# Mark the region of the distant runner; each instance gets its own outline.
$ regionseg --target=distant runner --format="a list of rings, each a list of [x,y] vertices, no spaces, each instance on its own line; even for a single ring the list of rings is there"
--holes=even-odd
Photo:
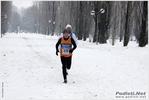
[[[66,28],[69,32],[69,36],[74,39],[75,43],[78,44],[76,36],[72,31],[72,27],[69,23],[68,25],[67,23]],[[59,38],[63,37],[63,33],[62,32]]]

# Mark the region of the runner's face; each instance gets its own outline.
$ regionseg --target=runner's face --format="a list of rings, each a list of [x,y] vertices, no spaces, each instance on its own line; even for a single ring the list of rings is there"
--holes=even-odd
[[[64,38],[68,38],[69,34],[69,33],[66,32],[63,34]]]
[[[69,31],[72,29],[69,27],[66,29]]]

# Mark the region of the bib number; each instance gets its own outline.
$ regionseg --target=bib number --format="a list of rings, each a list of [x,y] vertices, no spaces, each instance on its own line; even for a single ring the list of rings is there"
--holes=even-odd
[[[63,48],[62,50],[62,54],[69,54],[69,48]]]

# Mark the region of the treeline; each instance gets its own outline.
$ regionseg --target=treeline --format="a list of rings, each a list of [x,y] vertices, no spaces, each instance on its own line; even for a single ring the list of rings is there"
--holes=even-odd
[[[119,39],[119,41],[123,41],[123,46],[127,46],[129,41],[130,40],[131,40],[134,35],[137,42],[138,42],[141,47],[146,45],[147,44],[148,44],[148,11],[147,9],[148,5],[148,1],[33,1],[33,6],[27,9],[23,9],[21,12],[21,17],[20,30],[25,31],[43,34],[48,35],[55,35],[53,34],[59,35],[62,31],[65,28],[66,24],[71,24],[73,32],[74,32],[79,40],[86,40],[86,38],[90,37],[90,42],[106,43],[107,39],[110,39],[113,46],[115,43],[115,38]],[[93,10],[96,12],[100,11],[101,8],[105,9],[105,12],[97,16],[93,16],[89,13]],[[98,29],[98,34],[97,31],[97,27]]]
[[[12,1],[1,1],[1,37],[2,39],[2,35],[6,33],[7,32],[10,25],[10,21],[12,12],[11,8],[12,10]]]

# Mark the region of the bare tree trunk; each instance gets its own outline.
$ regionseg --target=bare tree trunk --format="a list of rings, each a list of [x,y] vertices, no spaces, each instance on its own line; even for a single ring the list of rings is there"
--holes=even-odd
[[[148,3],[148,1],[144,1],[143,4],[143,11],[142,24],[141,30],[142,28],[142,30],[140,34],[139,42],[139,46],[142,47],[143,47],[147,44],[148,36],[145,35],[147,35],[146,32],[146,27],[147,29],[146,24],[147,18],[148,12],[147,14],[148,10],[147,12],[148,5],[147,7]]]
[[[110,8],[111,10],[110,6],[111,8],[110,1],[106,1],[106,7],[105,12],[106,10],[105,14],[106,12],[106,22],[105,23],[106,27],[105,25],[106,35],[106,41],[109,37],[109,31],[108,33],[109,27],[110,15]]]
[[[129,24],[128,26],[129,16],[129,10],[131,2],[132,1],[128,1],[127,7],[126,20],[125,25],[125,29],[124,40],[124,44],[122,45],[127,46],[128,45],[129,39],[129,26],[128,28]]]
[[[78,40],[82,40],[82,36],[83,32],[84,28],[83,30],[83,8],[82,4],[83,6],[83,1],[80,1],[80,7],[79,20],[79,29]]]
[[[121,1],[121,18],[120,23],[121,21],[120,32],[120,43],[122,41],[124,33],[124,29],[123,27],[124,25],[123,26],[124,20],[123,21],[124,18],[124,14],[123,16],[125,7],[124,5],[126,5],[122,2],[124,1]]]
[[[95,31],[93,39],[93,42],[96,42],[96,38],[98,33],[97,32],[97,15],[96,13],[94,18],[95,24]],[[98,12],[97,2],[99,1],[94,1],[94,5],[95,9],[94,7],[95,12]]]
[[[55,22],[56,14],[55,5],[55,1],[52,2],[53,6],[52,5],[53,9],[52,7],[53,11],[52,16],[52,32],[51,36],[55,35],[54,34],[55,28]]]
[[[11,10],[12,6],[12,1],[1,1],[1,37],[2,39],[2,35],[9,30],[8,29],[8,28],[10,21],[12,9]]]
[[[105,12],[106,13],[101,13],[99,17],[100,21],[99,19],[98,28],[99,32],[98,30],[99,33],[98,40],[98,42],[102,44],[105,43],[106,43],[106,16],[109,16],[105,14],[107,13]],[[101,8],[106,9],[106,2],[104,1],[103,0]]]

